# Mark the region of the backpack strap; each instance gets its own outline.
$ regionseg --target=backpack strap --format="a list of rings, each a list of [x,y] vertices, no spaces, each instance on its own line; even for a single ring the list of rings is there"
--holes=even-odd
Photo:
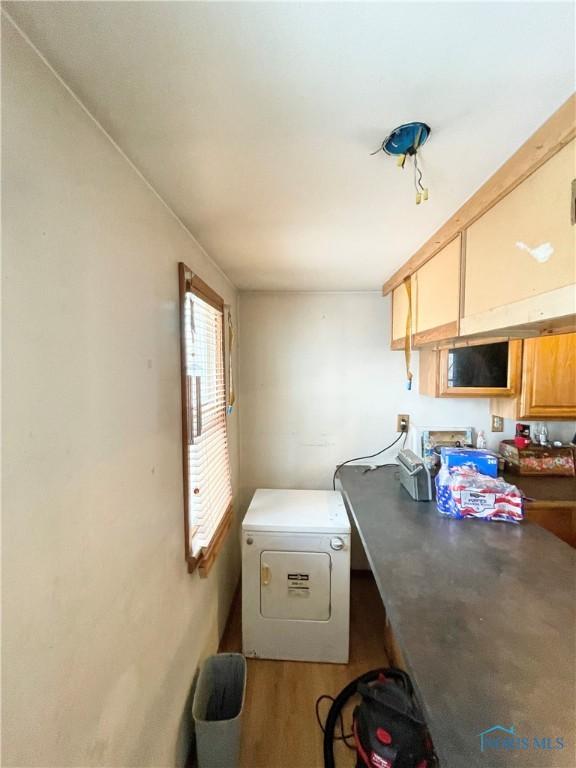
[[[402,669],[394,667],[390,667],[385,670],[385,677],[388,679],[392,679],[410,696],[414,696],[414,691],[412,682],[408,674]]]
[[[414,699],[404,689],[394,685],[395,691],[388,691],[389,683],[378,683],[374,685],[370,685],[365,683],[359,683],[356,691],[365,699],[372,702],[378,706],[405,717],[418,725],[424,725],[424,721],[422,718],[418,709],[415,705]]]

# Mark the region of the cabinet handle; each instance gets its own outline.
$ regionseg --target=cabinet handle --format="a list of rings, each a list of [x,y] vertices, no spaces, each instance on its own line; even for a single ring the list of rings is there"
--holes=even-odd
[[[261,567],[261,585],[266,586],[270,584],[271,576],[270,567],[266,564],[263,563]]]
[[[571,224],[574,225],[576,224],[576,179],[574,179],[571,184]]]

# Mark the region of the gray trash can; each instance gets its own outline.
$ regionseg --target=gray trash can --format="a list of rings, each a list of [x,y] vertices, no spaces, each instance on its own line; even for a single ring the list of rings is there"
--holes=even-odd
[[[241,723],[244,705],[246,682],[246,660],[242,654],[232,653],[224,653],[208,657],[201,668],[194,696],[192,711],[195,726],[197,755],[199,768],[236,768],[239,758]]]

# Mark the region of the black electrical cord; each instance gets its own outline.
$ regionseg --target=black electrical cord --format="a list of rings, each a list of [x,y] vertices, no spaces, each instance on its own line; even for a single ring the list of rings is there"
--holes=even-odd
[[[408,434],[404,432],[400,432],[395,440],[384,448],[377,452],[370,455],[363,456],[352,458],[343,462],[337,466],[334,472],[333,477],[333,489],[336,490],[336,478],[338,473],[342,467],[353,462],[362,460],[367,459],[373,458],[380,455],[395,445],[401,439],[403,435]]]
[[[383,468],[389,467],[393,467],[398,468],[398,462],[387,462],[389,463],[384,463],[380,465],[371,466],[364,470],[363,474]],[[406,443],[408,435],[408,432],[404,432],[404,440],[402,444],[402,448],[405,448]]]
[[[343,741],[346,746],[351,750],[355,750],[356,748],[355,742],[350,743],[347,739],[354,739],[354,733],[344,734],[344,725],[342,711],[339,712],[340,736],[334,736],[334,741]],[[324,700],[328,700],[334,704],[335,699],[332,696],[325,694],[318,697],[315,704],[316,717],[323,734],[325,734],[325,728],[320,718],[319,709],[320,703]]]
[[[368,473],[374,471],[387,467],[394,467],[398,468],[398,464],[396,462],[392,462],[390,463],[386,463],[379,465],[367,467],[363,472],[363,475]]]

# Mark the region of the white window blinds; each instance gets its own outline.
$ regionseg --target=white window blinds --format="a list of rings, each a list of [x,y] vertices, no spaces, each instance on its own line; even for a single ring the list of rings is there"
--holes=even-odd
[[[232,495],[226,424],[226,397],[223,332],[223,313],[192,292],[186,292],[184,298],[184,348],[185,354],[186,414],[188,490],[189,550],[191,556],[195,558],[202,554],[210,545],[220,524],[230,507]]]

